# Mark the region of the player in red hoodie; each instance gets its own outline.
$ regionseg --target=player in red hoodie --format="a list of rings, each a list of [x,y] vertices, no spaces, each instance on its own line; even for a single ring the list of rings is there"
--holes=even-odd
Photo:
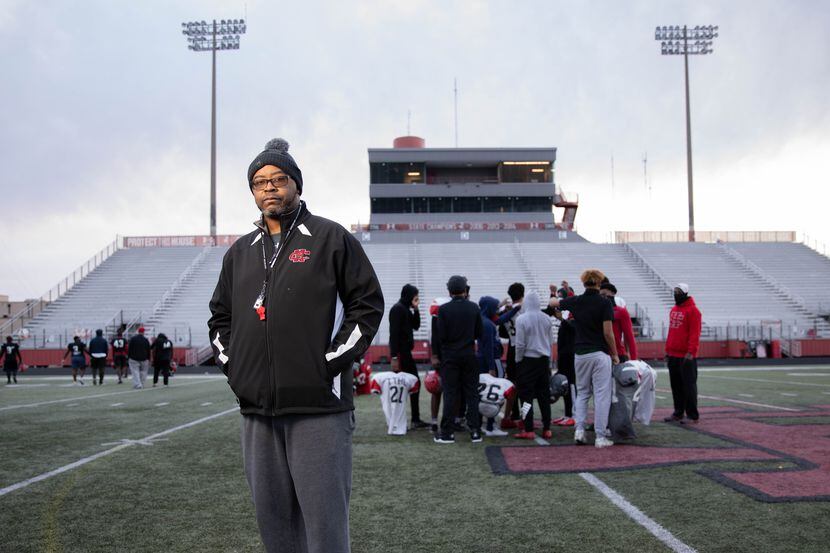
[[[638,355],[636,341],[634,337],[632,321],[624,301],[616,296],[617,292],[616,288],[611,282],[601,284],[600,294],[606,297],[613,302],[613,308],[614,316],[613,327],[617,351],[621,363],[631,360],[638,360]]]
[[[674,406],[674,411],[672,415],[663,419],[667,422],[682,422],[684,413],[692,424],[698,424],[699,416],[697,405],[697,360],[702,322],[701,314],[689,292],[688,284],[678,283],[673,291],[676,305],[671,309],[669,330],[666,345],[666,353]]]

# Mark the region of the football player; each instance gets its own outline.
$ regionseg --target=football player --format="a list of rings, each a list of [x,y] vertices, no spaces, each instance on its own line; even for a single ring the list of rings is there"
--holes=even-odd
[[[388,371],[375,374],[372,379],[371,392],[381,396],[382,406],[387,423],[387,434],[392,435],[405,435],[407,431],[406,399],[409,395],[417,393],[420,389],[420,381],[418,377],[405,372],[398,372]]]
[[[507,399],[512,400],[516,395],[516,390],[513,384],[510,380],[503,378],[499,378],[488,373],[480,373],[479,378],[478,392],[479,394],[479,411],[486,419],[485,435],[489,437],[495,437],[506,436],[508,432],[495,428],[495,418]],[[505,416],[509,416],[508,412]]]

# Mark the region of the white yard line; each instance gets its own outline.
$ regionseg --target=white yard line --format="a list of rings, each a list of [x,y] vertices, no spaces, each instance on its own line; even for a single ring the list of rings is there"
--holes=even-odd
[[[234,408],[201,418],[166,430],[158,433],[147,436],[139,440],[124,440],[123,443],[107,450],[95,454],[34,477],[0,489],[0,497],[7,494],[35,483],[72,470],[100,458],[137,444],[150,445],[154,440],[173,433],[234,412],[238,412],[238,406]]]
[[[741,397],[749,398],[753,398],[754,396],[753,394],[749,394],[739,393],[738,395]]]
[[[213,404],[212,402],[205,402],[200,405],[202,406],[209,406]]]
[[[798,394],[794,393],[782,392],[780,392],[780,395],[788,397],[798,397]]]
[[[163,389],[161,388],[147,388],[140,390],[136,390],[132,389],[119,392],[115,392],[85,396],[46,401],[36,403],[15,405],[0,407],[0,411],[12,410],[15,409],[37,407],[45,405],[55,404],[73,401],[85,400],[103,397],[107,397],[119,395],[153,391]],[[215,382],[219,380],[212,379],[210,380],[204,380],[196,382],[192,382],[182,385],[185,386],[196,385],[206,383]]]
[[[169,402],[163,402],[155,404],[155,407],[159,407],[166,406],[170,404]]]
[[[126,403],[121,402],[117,403],[111,404],[111,407],[116,407],[124,405]]]
[[[538,436],[537,436],[534,441],[539,445],[543,446],[547,446],[550,445],[549,442],[542,438]]]
[[[698,395],[699,398],[739,404],[766,408],[771,409],[793,412],[799,412],[802,410],[791,408],[758,403],[745,401],[715,396]]]
[[[791,381],[785,381],[765,379],[752,378],[736,377],[722,376],[707,374],[704,378],[713,378],[731,380],[753,382],[791,385],[813,387],[817,386],[824,387],[830,387],[830,384],[818,383],[795,382]]]
[[[796,376],[800,377],[805,376],[811,377],[820,376],[830,376],[830,373],[822,372],[817,372],[815,373],[787,373],[787,376]]]
[[[793,408],[777,406],[773,405],[751,402],[729,398],[717,396],[698,395],[698,398],[715,400],[725,402],[766,408],[794,412],[800,412],[803,410]],[[669,390],[658,389],[658,391],[664,392],[668,392]]]
[[[601,493],[633,520],[643,527],[673,551],[677,553],[696,553],[696,550],[678,539],[670,532],[655,521],[646,515],[617,492],[595,476],[589,473],[579,473],[579,476]]]

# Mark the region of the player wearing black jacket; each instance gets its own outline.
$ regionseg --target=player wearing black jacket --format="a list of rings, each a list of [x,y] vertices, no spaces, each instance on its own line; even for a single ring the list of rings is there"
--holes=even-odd
[[[19,367],[22,363],[22,358],[20,352],[19,344],[13,342],[13,338],[11,336],[7,336],[5,344],[0,349],[0,358],[4,358],[3,368],[7,375],[7,383],[12,383],[12,377],[14,383],[17,384],[17,374]]]
[[[416,365],[412,355],[414,344],[413,331],[420,329],[419,296],[418,288],[410,284],[405,284],[402,289],[400,299],[391,308],[389,314],[389,330],[390,334],[389,343],[392,370],[396,372],[402,371],[413,375],[420,381]],[[419,406],[419,391],[410,394],[411,413],[412,427],[417,428],[424,428],[430,426],[421,420]]]
[[[306,551],[310,553],[348,553],[350,546],[348,520],[352,473],[352,436],[354,431],[352,363],[368,348],[382,319],[384,308],[382,292],[374,270],[359,242],[339,224],[311,214],[300,198],[303,186],[302,174],[283,139],[273,139],[249,166],[247,175],[250,191],[262,215],[254,231],[236,241],[225,255],[216,289],[210,302],[211,317],[208,323],[214,354],[238,400],[242,416],[242,456],[263,543],[267,551]]]
[[[462,387],[466,404],[466,419],[473,443],[481,442],[480,419],[478,407],[478,364],[475,353],[475,341],[482,337],[483,327],[479,307],[474,303],[466,299],[467,279],[457,275],[450,278],[446,286],[453,299],[439,308],[437,317],[438,337],[442,359],[441,373],[444,405],[439,434],[433,439],[437,443],[454,443],[453,428],[455,399]]]

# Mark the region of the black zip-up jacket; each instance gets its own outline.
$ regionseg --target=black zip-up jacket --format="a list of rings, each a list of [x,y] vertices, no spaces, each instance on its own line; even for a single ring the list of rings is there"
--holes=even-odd
[[[400,352],[410,353],[414,346],[414,338],[413,331],[420,328],[420,314],[418,310],[411,307],[412,301],[418,293],[418,288],[407,283],[403,288],[400,300],[389,311],[389,328],[390,336],[389,340],[390,356],[397,357]]]
[[[151,352],[149,340],[143,334],[137,334],[130,338],[128,345],[128,358],[137,361],[144,361],[150,359]]]
[[[442,361],[470,356],[475,356],[475,341],[481,338],[483,333],[483,325],[478,305],[462,297],[458,296],[439,308],[437,317],[438,321],[438,332]]]
[[[218,283],[210,303],[211,317],[208,323],[214,354],[239,402],[242,414],[278,415],[331,413],[353,410],[351,363],[369,347],[385,311],[381,288],[373,268],[359,242],[341,226],[332,221],[310,214],[302,201],[299,210],[281,217],[282,241],[275,265],[266,270],[263,261],[263,246],[268,262],[273,258],[275,247],[262,220],[256,222],[257,229],[237,240],[225,255]],[[265,320],[261,320],[254,307],[266,278]]]

